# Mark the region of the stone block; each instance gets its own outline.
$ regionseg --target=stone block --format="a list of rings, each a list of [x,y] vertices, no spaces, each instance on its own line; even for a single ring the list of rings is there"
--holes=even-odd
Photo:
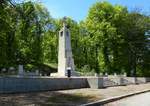
[[[34,78],[27,78],[19,77],[21,78],[13,77],[1,77],[0,80],[0,93],[13,93],[28,92],[43,91],[60,90],[71,89],[86,88],[88,84],[87,83],[87,79],[85,78],[42,78],[38,77]]]
[[[103,88],[104,87],[103,78],[104,77],[90,77],[92,78],[87,78],[87,81],[90,88],[99,89],[99,88]]]

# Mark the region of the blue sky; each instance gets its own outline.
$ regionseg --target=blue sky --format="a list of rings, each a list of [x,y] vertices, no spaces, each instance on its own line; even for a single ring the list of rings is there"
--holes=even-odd
[[[73,19],[77,21],[79,21],[85,19],[88,13],[89,7],[93,6],[91,5],[93,4],[97,1],[103,1],[101,0],[41,0],[41,1],[46,7],[49,11],[52,17],[57,18],[61,18],[65,16],[71,17]],[[106,0],[108,1],[114,5],[115,4],[119,4],[125,6],[127,6],[129,10],[136,8],[134,7],[139,8],[146,12],[146,13],[150,12],[150,0]]]

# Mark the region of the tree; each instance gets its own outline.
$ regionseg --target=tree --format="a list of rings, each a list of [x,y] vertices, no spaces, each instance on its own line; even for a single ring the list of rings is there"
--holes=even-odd
[[[146,63],[144,62],[143,58],[145,57],[145,52],[147,55],[146,40],[145,33],[149,28],[149,24],[148,26],[149,21],[149,17],[146,16],[139,13],[135,11],[133,12],[131,12],[128,16],[127,20],[126,35],[124,37],[126,45],[127,50],[126,53],[128,55],[124,55],[128,58],[126,58],[127,62],[126,68],[127,68],[128,75],[134,76],[139,75],[141,74],[139,72],[143,73],[143,67],[142,69],[141,65]]]
[[[93,42],[95,47],[95,51],[96,55],[95,56],[98,63],[99,69],[98,71],[101,70],[101,72],[106,72],[111,73],[116,71],[116,72],[120,73],[121,70],[119,68],[122,66],[116,63],[119,61],[118,57],[121,53],[119,55],[119,47],[120,45],[123,41],[122,37],[121,32],[117,31],[120,29],[117,29],[118,25],[124,21],[119,20],[123,18],[123,16],[126,16],[127,12],[126,8],[119,6],[112,6],[110,3],[106,2],[98,2],[95,4],[90,8],[88,16],[86,20],[87,28],[87,30],[91,33],[90,35],[91,39]]]
[[[1,61],[0,63],[0,67],[9,67],[10,65],[14,65],[15,56],[15,52],[17,44],[16,41],[15,36],[15,32],[16,26],[15,28],[16,22],[16,13],[15,11],[9,3],[9,1],[7,1],[3,0],[2,2],[1,0],[0,6],[1,4],[0,9],[0,22],[1,20],[0,27],[1,27],[0,32],[0,57]]]
[[[148,59],[148,52],[145,34],[146,31],[149,30],[149,17],[138,12],[133,12],[129,13],[126,8],[121,6],[117,5],[114,6],[107,2],[97,2],[90,8],[88,16],[86,20],[85,21],[86,28],[89,33],[90,40],[95,49],[95,58],[93,58],[96,62],[95,61],[96,66],[95,69],[96,69],[98,73],[99,71],[103,72],[114,73],[114,72],[119,73],[128,72],[126,73],[130,76],[142,75],[141,74],[144,68],[142,66],[148,62],[148,61],[144,62],[145,55]],[[140,59],[143,62],[139,62]]]
[[[16,9],[17,9],[19,13],[18,22],[17,26],[18,28],[16,32],[16,35],[18,39],[18,48],[17,55],[20,60],[21,63],[24,64],[30,63],[35,64],[37,64],[42,63],[43,59],[43,47],[42,49],[43,36],[45,32],[47,29],[48,24],[47,23],[49,20],[49,15],[46,9],[42,7],[42,5],[31,2],[24,2],[24,3],[17,5]]]

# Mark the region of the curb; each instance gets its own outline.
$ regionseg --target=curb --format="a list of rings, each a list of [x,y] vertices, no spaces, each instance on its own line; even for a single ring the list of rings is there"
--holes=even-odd
[[[117,96],[105,99],[103,99],[99,101],[89,103],[81,105],[79,106],[98,106],[106,104],[112,102],[125,98],[136,95],[148,92],[150,92],[150,88],[149,90],[139,91],[134,93],[130,93],[125,95]]]

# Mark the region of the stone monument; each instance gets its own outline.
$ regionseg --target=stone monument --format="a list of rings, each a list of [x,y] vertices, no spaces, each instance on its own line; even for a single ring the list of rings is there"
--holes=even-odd
[[[71,71],[71,75],[74,76],[75,74],[74,61],[72,55],[71,42],[71,38],[69,28],[67,28],[66,19],[66,17],[64,17],[63,22],[63,26],[62,28],[59,32],[59,44],[58,59],[58,72],[59,76],[67,76],[67,69],[71,68],[70,69]]]
[[[69,28],[67,28],[66,19],[66,17],[64,17],[63,22],[63,26],[62,28],[59,32],[59,44],[58,59],[58,76],[67,76],[67,69],[70,69],[71,71],[71,76],[75,76],[76,75],[75,70],[74,64],[74,60],[72,56],[71,42],[71,38]]]

